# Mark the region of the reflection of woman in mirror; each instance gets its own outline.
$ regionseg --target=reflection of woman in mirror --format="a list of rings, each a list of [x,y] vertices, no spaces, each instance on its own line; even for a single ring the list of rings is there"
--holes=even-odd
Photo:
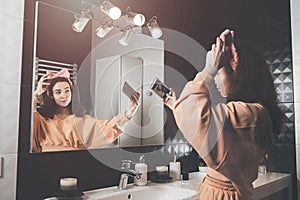
[[[233,41],[233,32],[226,30],[216,40],[207,54],[205,69],[197,74],[193,81],[187,83],[178,100],[174,91],[165,104],[172,109],[178,126],[190,143],[207,164],[208,168],[207,173],[199,186],[199,199],[220,200],[252,200],[253,188],[252,182],[258,177],[258,166],[261,159],[267,155],[271,148],[274,135],[281,134],[284,116],[277,103],[277,97],[271,74],[262,55],[247,43],[236,40]]]
[[[68,69],[64,69],[57,74],[49,73],[42,76],[39,81],[36,89],[34,93],[34,115],[32,139],[32,152],[60,151],[69,150],[80,150],[94,148],[98,148],[102,146],[113,142],[122,132],[122,126],[131,119],[134,112],[137,108],[139,101],[138,95],[134,94],[133,95],[130,101],[130,109],[124,113],[119,114],[110,120],[99,120],[94,118],[89,115],[85,114],[81,116],[75,115],[75,108],[73,100],[77,100],[73,92],[75,88],[69,77]],[[43,104],[38,112],[36,108],[38,97],[43,94]]]

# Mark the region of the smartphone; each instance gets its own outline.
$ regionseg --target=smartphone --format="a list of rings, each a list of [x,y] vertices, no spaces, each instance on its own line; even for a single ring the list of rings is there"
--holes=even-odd
[[[167,94],[171,95],[171,90],[163,83],[157,78],[155,78],[155,79],[152,83],[150,87],[158,96],[166,100],[167,100]]]
[[[126,81],[125,81],[122,89],[123,93],[130,99],[132,99],[132,97],[133,93],[137,93],[140,97],[140,94],[132,88],[130,84]],[[136,103],[138,103],[137,101]]]

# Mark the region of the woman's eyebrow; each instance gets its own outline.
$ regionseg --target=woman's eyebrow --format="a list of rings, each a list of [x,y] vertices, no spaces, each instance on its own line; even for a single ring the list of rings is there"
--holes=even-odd
[[[68,85],[67,87],[63,89],[67,90],[65,89],[70,89],[70,87]]]

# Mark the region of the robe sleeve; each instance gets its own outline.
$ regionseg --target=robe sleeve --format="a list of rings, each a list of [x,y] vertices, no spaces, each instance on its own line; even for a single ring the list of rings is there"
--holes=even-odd
[[[40,117],[41,117],[39,113],[35,111],[34,113],[33,111],[32,134],[31,136],[32,138],[31,151],[34,152],[42,152],[42,149],[39,142],[39,138],[40,124]]]
[[[188,141],[195,149],[201,156],[206,156],[216,143],[219,134],[221,134],[225,118],[224,105],[226,106],[225,102],[226,100],[220,94],[215,85],[214,80],[210,74],[203,72],[199,72],[196,76],[193,81],[188,82],[184,88],[180,96],[176,102],[173,110],[175,119],[178,126]],[[210,134],[209,139],[207,136],[208,132],[214,134]]]
[[[112,143],[112,142],[118,138],[118,136],[122,134],[123,132],[122,128],[129,119],[124,115],[126,114],[122,113],[109,120],[99,120],[94,118],[89,115],[86,115],[82,118],[77,118],[76,121],[76,125],[79,132],[87,149],[92,148],[98,148],[104,145]]]

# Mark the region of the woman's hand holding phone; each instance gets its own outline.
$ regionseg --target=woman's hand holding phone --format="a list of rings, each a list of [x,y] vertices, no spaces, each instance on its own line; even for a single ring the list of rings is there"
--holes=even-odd
[[[174,106],[177,99],[175,91],[171,88],[170,87],[170,92],[165,99],[163,97],[162,99],[164,104],[167,105],[172,111],[174,108]]]
[[[127,82],[125,82],[123,87],[123,91],[130,99],[130,106],[129,110],[125,112],[126,115],[128,119],[131,119],[137,110],[140,103],[140,93],[139,93],[132,88]]]

